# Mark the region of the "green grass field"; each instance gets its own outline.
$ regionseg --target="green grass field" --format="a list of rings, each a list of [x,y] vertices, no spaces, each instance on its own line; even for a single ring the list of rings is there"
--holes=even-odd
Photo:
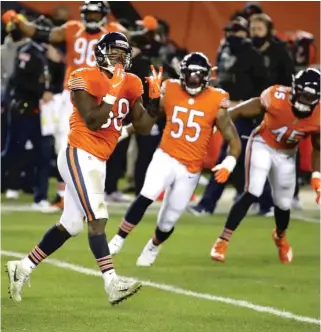
[[[216,331],[237,332],[312,332],[321,330],[316,321],[302,322],[303,316],[318,319],[320,312],[320,272],[319,224],[292,220],[289,235],[294,253],[294,262],[288,266],[279,263],[276,249],[271,239],[273,220],[250,215],[233,236],[225,264],[213,263],[209,257],[210,247],[220,232],[224,221],[224,216],[206,217],[199,220],[186,213],[181,219],[171,239],[163,247],[155,265],[150,268],[139,268],[135,266],[136,259],[145,244],[152,234],[155,226],[155,215],[149,214],[129,237],[122,251],[114,260],[118,274],[153,282],[153,287],[145,285],[137,295],[114,308],[107,301],[102,279],[94,275],[85,275],[83,270],[78,272],[50,264],[41,264],[31,276],[31,288],[25,287],[23,301],[16,305],[7,296],[7,275],[2,268],[2,330],[10,332],[69,332],[96,331],[121,332],[125,331],[178,332],[212,332]],[[59,219],[59,215],[44,215],[33,212],[7,212],[2,215],[2,250],[26,254],[36,245],[46,230]],[[53,255],[53,259],[92,269],[88,272],[94,274],[98,272],[87,243],[87,236],[84,232],[80,237],[72,239],[58,252]],[[111,209],[107,231],[109,239],[115,233],[122,214]],[[270,307],[278,310],[274,314],[252,310],[252,305]],[[245,301],[241,302],[221,303],[215,296]],[[2,252],[2,267],[9,258],[8,253]],[[180,294],[177,288],[197,292]],[[283,310],[295,315],[287,318]]]

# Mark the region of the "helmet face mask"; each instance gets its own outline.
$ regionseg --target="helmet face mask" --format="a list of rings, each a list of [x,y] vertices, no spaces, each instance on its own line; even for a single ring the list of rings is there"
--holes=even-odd
[[[295,116],[299,118],[304,118],[310,116],[320,100],[320,73],[317,69],[310,68],[302,70],[295,76],[293,76],[291,93],[290,95],[290,99],[292,106],[292,110]]]
[[[101,27],[107,23],[107,17],[105,17],[109,14],[110,10],[108,3],[109,2],[103,1],[85,1],[84,5],[81,8],[81,17],[82,21],[85,26],[88,33],[95,33],[99,32]]]
[[[122,64],[125,70],[129,70],[131,66],[132,54],[132,50],[130,46],[126,37],[123,34],[116,32],[106,34],[100,38],[95,47],[95,54],[97,65],[101,68],[113,74],[115,65],[119,63]]]
[[[181,84],[186,91],[191,95],[196,95],[203,91],[208,85],[210,77],[210,73],[211,67],[207,58],[204,54],[198,52],[194,52],[189,54],[184,57],[181,63],[180,68],[180,78]]]

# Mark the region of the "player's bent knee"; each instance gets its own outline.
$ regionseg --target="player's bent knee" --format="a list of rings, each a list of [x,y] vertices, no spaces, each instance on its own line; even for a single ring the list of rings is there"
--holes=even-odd
[[[164,222],[159,224],[158,223],[157,228],[162,232],[167,233],[171,232],[174,227],[174,226],[172,225],[176,223],[168,222]]]
[[[101,235],[105,233],[105,229],[107,221],[107,218],[100,218],[102,219],[97,219],[93,220],[88,223],[88,232],[89,236]]]
[[[263,189],[263,187],[261,188],[253,186],[249,186],[246,191],[245,193],[252,196],[254,198],[252,199],[258,200],[258,198],[262,195],[264,187]]]
[[[57,226],[58,229],[63,232],[65,231],[74,237],[75,236],[82,232],[84,227],[84,224],[82,220],[77,220],[79,221],[65,223],[64,222],[60,222]]]
[[[275,198],[274,201],[274,205],[278,207],[280,209],[286,211],[286,210],[290,210],[292,204],[292,200],[291,198],[281,197],[279,198]]]

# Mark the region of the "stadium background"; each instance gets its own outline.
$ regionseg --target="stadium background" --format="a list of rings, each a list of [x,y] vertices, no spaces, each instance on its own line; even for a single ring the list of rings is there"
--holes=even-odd
[[[246,1],[220,1],[216,2],[206,1],[134,1],[130,2],[124,1],[115,1],[110,3],[112,12],[124,13],[125,8],[134,7],[125,11],[129,15],[139,15],[142,17],[146,15],[154,15],[167,21],[171,28],[171,38],[181,46],[193,51],[197,50],[206,53],[210,59],[214,59],[220,41],[222,37],[222,30],[233,12],[239,10],[245,5]],[[295,2],[291,1],[259,1],[265,12],[272,17],[276,28],[280,31],[291,31],[300,29],[314,34],[318,53],[320,49],[320,26],[319,3],[316,1]],[[71,18],[75,19],[79,19],[79,7],[82,2],[78,1],[21,1],[21,3],[42,13],[49,14],[58,5],[65,5],[70,8]],[[9,1],[2,4],[2,8],[10,7]]]

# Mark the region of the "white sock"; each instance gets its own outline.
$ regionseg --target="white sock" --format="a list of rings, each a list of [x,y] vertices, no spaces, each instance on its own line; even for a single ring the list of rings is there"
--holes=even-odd
[[[114,269],[112,269],[108,271],[104,273],[103,272],[103,277],[105,285],[105,287],[109,287],[110,283],[113,279],[117,277],[117,275]]]
[[[36,266],[28,257],[26,257],[21,260],[23,268],[24,268],[29,271],[30,274],[32,271]]]

